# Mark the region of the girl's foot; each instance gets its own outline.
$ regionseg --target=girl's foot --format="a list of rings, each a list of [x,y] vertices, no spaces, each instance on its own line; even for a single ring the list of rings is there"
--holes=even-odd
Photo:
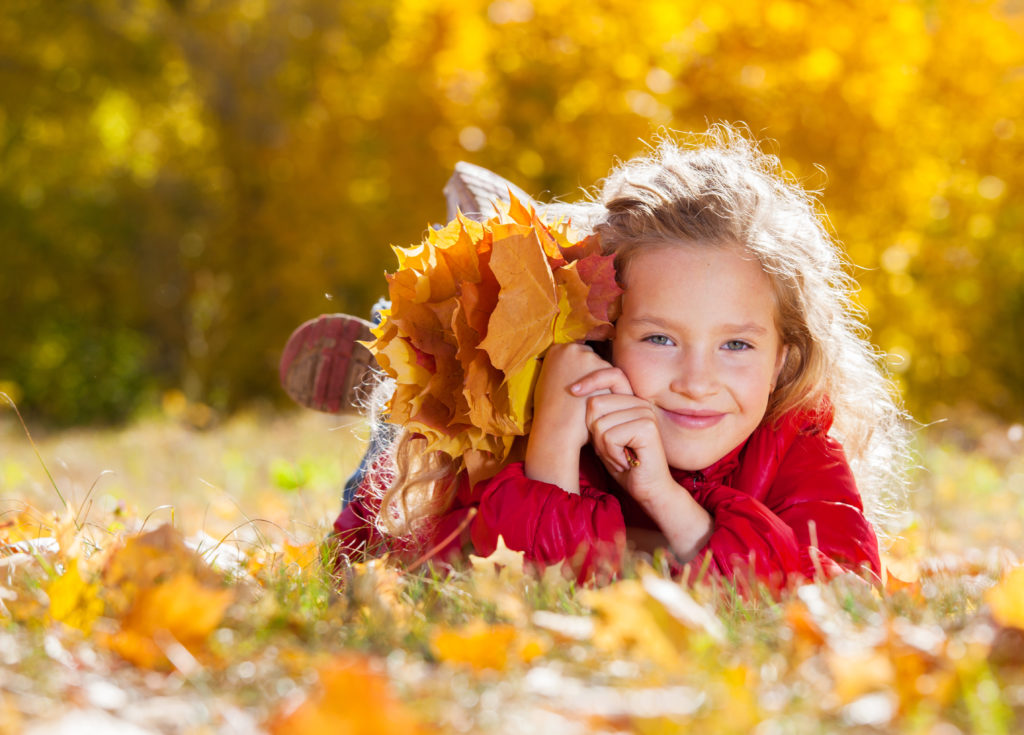
[[[371,324],[363,319],[345,314],[326,314],[307,321],[294,331],[285,346],[280,362],[280,381],[286,393],[300,405],[328,413],[345,413],[357,407],[378,365],[369,350],[357,341],[372,341]]]

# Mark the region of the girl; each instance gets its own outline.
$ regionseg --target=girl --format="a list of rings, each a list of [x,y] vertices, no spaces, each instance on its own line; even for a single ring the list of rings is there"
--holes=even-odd
[[[615,254],[617,277],[625,293],[611,346],[559,345],[547,352],[535,392],[535,414],[523,457],[474,487],[439,456],[417,452],[418,439],[398,428],[388,450],[378,455],[359,492],[335,522],[336,537],[345,555],[389,548],[445,559],[470,546],[479,555],[491,554],[501,536],[507,546],[543,565],[569,561],[581,580],[617,573],[627,544],[644,550],[665,549],[681,565],[729,577],[750,573],[775,586],[794,579],[851,570],[880,573],[877,544],[856,480],[876,520],[884,495],[900,488],[905,439],[901,413],[849,303],[850,284],[808,193],[783,178],[777,162],[731,128],[718,128],[688,147],[666,141],[648,155],[625,163],[608,177],[598,198],[603,209],[595,229],[606,252]]]

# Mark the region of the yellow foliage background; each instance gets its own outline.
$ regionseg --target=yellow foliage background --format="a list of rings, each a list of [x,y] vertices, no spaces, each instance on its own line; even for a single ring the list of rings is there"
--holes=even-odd
[[[56,4],[6,0],[0,14],[0,387],[35,418],[67,424],[124,417],[155,403],[163,392],[180,388],[189,401],[227,411],[262,396],[281,400],[274,366],[291,328],[322,311],[364,312],[385,287],[382,271],[393,266],[389,245],[415,242],[445,212],[440,188],[460,158],[489,167],[541,198],[577,199],[619,159],[635,154],[659,131],[702,129],[711,121],[744,121],[806,186],[816,189],[852,262],[874,334],[917,415],[930,420],[961,401],[1019,418],[1024,400],[1024,371],[1018,346],[1024,315],[1024,207],[1019,196],[1024,178],[1024,20],[1020,1],[611,0],[575,4],[564,0],[79,0]]]

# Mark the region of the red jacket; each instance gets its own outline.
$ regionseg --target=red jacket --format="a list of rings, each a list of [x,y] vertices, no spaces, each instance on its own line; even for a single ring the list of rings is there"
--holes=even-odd
[[[866,518],[851,470],[839,443],[827,436],[831,415],[790,413],[773,426],[762,425],[738,448],[702,472],[673,471],[673,475],[713,517],[711,538],[690,567],[692,576],[699,569],[729,578],[751,572],[774,587],[798,576],[832,575],[844,569],[859,571],[866,565],[875,574],[881,573],[876,537]],[[499,534],[510,549],[523,551],[528,560],[545,565],[569,560],[581,580],[619,571],[628,526],[657,531],[657,525],[611,477],[588,446],[581,455],[580,495],[569,494],[557,486],[526,478],[522,462],[509,465],[492,478],[472,487],[462,475],[453,504],[424,540],[389,542],[372,526],[379,503],[361,494],[345,508],[333,525],[343,553],[350,556],[396,547],[411,559],[425,553],[444,559],[459,554],[468,541],[477,555],[489,555],[496,547]],[[474,507],[477,514],[467,521]]]

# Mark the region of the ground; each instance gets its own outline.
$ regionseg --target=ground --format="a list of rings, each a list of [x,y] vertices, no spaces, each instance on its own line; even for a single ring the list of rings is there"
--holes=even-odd
[[[808,585],[777,599],[707,586],[684,588],[659,574],[656,560],[635,559],[625,579],[600,589],[580,589],[557,574],[534,575],[507,549],[443,577],[426,565],[411,571],[380,561],[338,571],[322,564],[320,544],[336,511],[341,484],[360,456],[366,431],[360,420],[308,413],[246,414],[197,430],[182,412],[142,419],[127,428],[26,434],[12,411],[0,413],[0,569],[0,733],[517,732],[904,732],[950,735],[957,732],[1015,732],[1024,709],[1024,575],[1013,565],[1024,552],[1024,468],[1021,429],[971,414],[918,431],[920,469],[899,531],[886,545],[892,576],[882,591],[850,578]]]

